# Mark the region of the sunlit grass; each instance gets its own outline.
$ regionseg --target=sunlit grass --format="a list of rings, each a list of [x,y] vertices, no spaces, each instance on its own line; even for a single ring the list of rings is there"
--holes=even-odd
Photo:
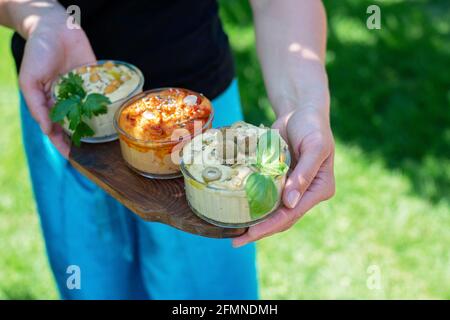
[[[450,289],[448,285],[450,278],[450,259],[448,251],[450,218],[449,206],[431,204],[417,196],[410,195],[411,187],[409,180],[399,172],[392,172],[384,167],[382,160],[369,160],[360,149],[338,144],[337,148],[336,167],[337,193],[334,199],[321,205],[306,215],[291,231],[271,238],[260,243],[259,261],[264,298],[322,299],[349,298],[365,299],[384,298],[391,299],[446,298],[450,297]],[[379,268],[381,276],[380,289],[369,289],[367,285],[371,265]]]
[[[20,124],[17,87],[14,66],[9,51],[9,41],[11,33],[4,28],[0,28],[0,108],[1,112],[0,123],[2,130],[0,137],[0,271],[0,299],[21,299],[56,298],[56,292],[45,255],[44,246],[36,213],[24,155],[23,151]]]

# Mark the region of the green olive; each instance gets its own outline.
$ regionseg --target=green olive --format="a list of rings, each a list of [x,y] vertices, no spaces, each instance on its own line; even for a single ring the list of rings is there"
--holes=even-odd
[[[205,181],[206,182],[210,182],[215,181],[220,179],[222,175],[222,173],[218,168],[214,167],[206,167],[202,172],[202,176]]]

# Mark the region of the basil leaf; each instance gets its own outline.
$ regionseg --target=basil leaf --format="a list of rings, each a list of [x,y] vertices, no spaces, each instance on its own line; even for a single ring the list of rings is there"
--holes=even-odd
[[[252,219],[256,219],[260,218],[264,215],[272,210],[276,204],[278,200],[278,191],[274,181],[273,177],[263,175],[259,173],[252,173],[248,178],[246,182],[245,189],[249,205],[250,213]]]
[[[281,139],[279,135],[275,130],[269,130],[260,136],[257,147],[257,163],[261,166],[270,165],[275,163],[279,163],[280,159],[281,147]]]
[[[75,145],[79,147],[81,143],[81,138],[88,136],[93,136],[95,133],[85,122],[81,121],[77,126],[75,130],[72,135],[72,140]]]
[[[281,152],[282,140],[279,134],[274,130],[270,130],[262,134],[258,142],[257,149],[257,156],[256,167],[262,174],[274,176],[282,175],[286,173],[288,169],[288,167],[284,162],[280,161]]]
[[[82,108],[83,112],[83,114],[90,118],[93,116],[97,116],[98,115],[107,113],[107,107],[111,102],[109,98],[101,94],[96,93],[92,93],[87,96]]]
[[[65,100],[61,100],[55,103],[55,104],[51,110],[49,115],[51,120],[54,122],[60,122],[64,120],[64,119],[72,109],[76,108],[80,103],[81,102],[79,97],[75,96],[69,98]]]
[[[282,162],[278,162],[280,163],[274,163],[259,167],[260,172],[265,175],[274,176],[278,176],[283,175],[287,172],[289,168],[286,163]]]

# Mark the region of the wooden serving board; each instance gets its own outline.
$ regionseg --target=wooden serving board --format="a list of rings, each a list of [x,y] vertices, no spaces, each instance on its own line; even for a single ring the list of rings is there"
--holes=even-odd
[[[148,179],[133,172],[125,163],[121,155],[119,141],[100,144],[88,144],[82,143],[81,147],[72,146],[70,154],[70,162],[76,169],[103,189],[109,194],[144,220],[163,223],[187,232],[207,237],[218,238],[230,238],[238,236],[244,233],[246,229],[221,228],[208,223],[196,216],[191,210],[186,199],[183,178],[164,180]]]

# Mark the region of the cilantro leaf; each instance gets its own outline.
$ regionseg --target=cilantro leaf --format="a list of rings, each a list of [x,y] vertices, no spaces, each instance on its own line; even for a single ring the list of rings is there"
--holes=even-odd
[[[54,122],[59,122],[63,121],[65,117],[69,114],[70,110],[74,108],[78,105],[79,105],[81,101],[79,97],[75,96],[68,98],[64,100],[58,100],[53,107],[50,112],[50,119]]]
[[[248,177],[245,185],[245,189],[249,206],[250,214],[253,219],[258,219],[272,210],[273,210],[278,201],[278,191],[276,186],[273,177],[264,175],[259,173],[255,172]]]
[[[67,116],[67,117],[69,121],[69,129],[71,130],[75,130],[81,122],[82,120],[82,106],[79,104],[70,110]]]
[[[78,147],[80,146],[81,138],[89,136],[93,136],[95,133],[85,122],[81,121],[77,126],[72,135],[72,140],[74,144]]]
[[[95,133],[83,119],[90,118],[98,115],[107,113],[107,107],[111,102],[109,98],[101,94],[95,93],[87,94],[84,88],[82,77],[76,73],[70,72],[67,76],[63,77],[58,85],[57,100],[50,112],[50,117],[53,122],[62,123],[66,118],[69,123],[69,128],[72,132],[72,141],[79,147],[82,137],[93,136]]]
[[[86,96],[86,92],[83,86],[83,80],[80,75],[70,72],[67,76],[62,79],[58,87],[58,92],[57,96],[58,100],[63,100],[73,96],[77,96],[82,99]]]
[[[96,93],[92,93],[87,96],[85,101],[83,105],[83,114],[90,118],[93,116],[97,116],[98,115],[107,113],[107,107],[111,102],[109,98],[101,94]]]

